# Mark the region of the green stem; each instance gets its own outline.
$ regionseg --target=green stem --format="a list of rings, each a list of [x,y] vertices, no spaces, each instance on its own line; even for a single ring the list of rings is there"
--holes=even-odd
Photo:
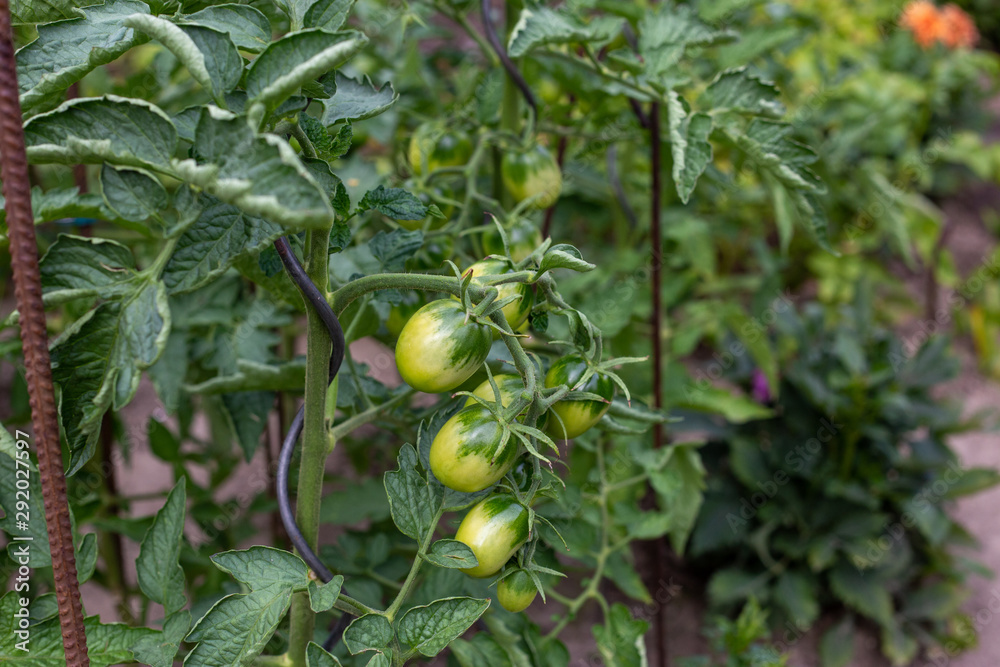
[[[311,308],[307,308],[307,360],[305,384],[305,409],[296,510],[296,519],[305,539],[312,549],[318,550],[320,510],[325,462],[328,450],[325,413],[327,391],[329,384],[329,362],[332,351],[332,344],[323,322]],[[315,621],[315,615],[310,606],[307,592],[296,593],[292,602],[289,642],[289,657],[293,667],[305,667],[305,654],[308,642],[312,640]],[[328,287],[328,248],[330,227],[322,230],[307,231],[305,253],[307,275],[323,294]]]
[[[420,545],[418,552],[405,581],[403,583],[398,594],[384,614],[391,623],[394,619],[409,593],[418,574],[422,564],[424,556],[429,548],[434,536],[434,528],[440,520],[444,512],[439,508],[424,539]]]
[[[356,429],[363,425],[373,422],[385,411],[409,399],[415,392],[415,390],[410,389],[394,397],[363,412],[359,413],[337,425],[331,429],[331,438],[341,439]]]
[[[376,610],[366,605],[355,599],[341,593],[334,605],[335,609],[357,616],[361,616],[374,613],[381,613]]]

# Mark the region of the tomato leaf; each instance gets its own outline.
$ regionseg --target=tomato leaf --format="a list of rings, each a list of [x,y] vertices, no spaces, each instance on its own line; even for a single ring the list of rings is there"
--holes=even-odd
[[[353,656],[363,652],[373,650],[380,651],[386,648],[393,639],[393,627],[385,616],[378,614],[368,614],[357,618],[350,624],[344,633],[343,640],[345,645]]]
[[[400,639],[426,657],[432,657],[436,655],[467,630],[490,606],[490,601],[464,597],[453,597],[435,601],[428,605],[411,608],[399,620],[397,630]]]
[[[712,147],[708,140],[713,124],[712,117],[703,113],[691,114],[687,104],[677,93],[670,91],[668,95],[667,113],[673,163],[672,174],[679,197],[683,204],[687,202],[696,185],[698,180],[712,158]]]
[[[471,548],[459,541],[450,539],[442,539],[432,544],[429,551],[424,558],[429,562],[440,567],[447,568],[463,569],[472,568],[478,566],[478,560]]]
[[[310,642],[307,647],[306,656],[306,663],[307,667],[341,667],[341,663],[338,658],[332,655],[319,645],[314,642]]]
[[[342,575],[336,575],[328,582],[321,584],[315,581],[309,581],[308,590],[311,610],[318,613],[327,611],[333,607],[340,593],[344,578]]]
[[[150,667],[172,667],[181,643],[191,627],[191,615],[189,611],[185,610],[168,616],[164,622],[162,631],[154,635],[141,637],[131,648],[135,658],[139,662]]]
[[[338,71],[320,80],[325,87],[334,91],[329,98],[323,101],[324,111],[322,115],[323,124],[329,126],[341,120],[357,121],[367,119],[385,112],[396,102],[399,96],[390,83],[383,84],[379,89],[375,88],[369,77],[351,79]]]
[[[415,195],[401,188],[386,188],[383,184],[372,190],[367,192],[357,206],[360,212],[373,209],[395,220],[421,220],[428,215],[428,207],[419,200]]]
[[[221,4],[207,7],[195,13],[180,17],[183,24],[192,23],[211,28],[226,33],[232,41],[239,49],[253,53],[260,53],[271,41],[271,27],[267,18],[258,10],[248,5],[228,4]]]
[[[511,57],[519,58],[533,49],[544,45],[582,42],[590,45],[608,40],[620,31],[622,20],[614,17],[601,17],[593,20],[588,24],[565,8],[555,9],[544,7],[524,9],[509,38],[508,52]]]
[[[406,444],[401,448],[398,460],[400,469],[384,473],[384,483],[393,520],[401,532],[419,542],[434,526],[434,520],[438,504],[435,496],[424,476],[416,470],[417,455],[412,445]]]
[[[179,610],[187,603],[184,591],[185,581],[184,572],[179,563],[180,550],[182,545],[186,496],[185,478],[182,477],[168,495],[163,506],[157,513],[141,544],[136,566],[139,585],[143,592],[153,601],[163,605],[167,616]]]
[[[334,69],[358,52],[368,41],[367,37],[355,31],[332,33],[317,29],[310,29],[292,33],[270,44],[251,65],[246,75],[246,89],[250,102],[264,105],[268,111],[272,111],[297,91],[301,86]]]
[[[168,207],[169,198],[160,181],[147,172],[133,169],[117,168],[105,164],[101,171],[101,188],[106,204],[123,219],[135,222],[141,222],[153,217],[158,217],[160,212]]]
[[[277,586],[287,587],[291,590],[305,590],[310,580],[305,563],[297,556],[291,553],[270,547],[255,546],[245,550],[233,550],[216,554],[211,557],[212,562],[221,570],[228,573],[236,579],[256,591]]]
[[[75,3],[67,3],[65,15],[58,17],[72,19],[38,27],[38,39],[17,51],[17,73],[22,109],[29,114],[34,108],[56,99],[61,102],[61,93],[96,67],[112,62],[133,47],[148,41],[147,37],[125,26],[125,19],[135,15],[148,15],[150,10],[146,3],[135,0],[109,0],[105,3],[80,9],[72,9]],[[17,8],[26,3],[16,1],[13,8],[15,16],[20,13]],[[36,6],[50,3],[37,2]]]
[[[184,641],[197,644],[185,659],[185,664],[200,667],[227,667],[234,665],[245,664],[261,653],[290,606],[292,592],[291,588],[279,585],[256,590],[249,594],[236,594],[227,596],[214,605],[196,624]]]

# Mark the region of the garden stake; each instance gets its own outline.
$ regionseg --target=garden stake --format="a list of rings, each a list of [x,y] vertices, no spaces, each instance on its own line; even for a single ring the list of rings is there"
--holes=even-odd
[[[76,567],[60,442],[60,434],[52,380],[29,182],[18,89],[9,0],[0,0],[0,162],[10,240],[11,260],[17,306],[20,314],[20,329],[37,454],[38,464],[66,664],[75,667],[88,667],[89,662]]]
[[[652,185],[651,235],[652,255],[652,310],[654,406],[657,411],[663,410],[662,369],[662,255],[661,210],[662,194],[661,161],[660,110],[659,102],[652,102],[648,119],[651,139]],[[666,667],[669,663],[667,651],[666,626],[666,605],[661,605],[657,608],[656,617],[657,627],[656,638],[660,664]],[[667,581],[665,564],[664,539],[655,540],[654,550],[658,582]],[[663,430],[660,421],[653,424],[653,444],[656,451],[662,447]]]

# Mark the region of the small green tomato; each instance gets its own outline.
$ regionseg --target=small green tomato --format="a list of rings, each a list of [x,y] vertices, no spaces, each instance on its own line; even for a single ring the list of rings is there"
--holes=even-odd
[[[500,581],[497,590],[497,598],[503,608],[510,612],[515,613],[523,611],[532,604],[537,595],[537,589],[529,574],[523,570],[517,570]]]
[[[510,558],[528,540],[528,510],[511,495],[501,494],[489,497],[473,507],[463,520],[454,538],[470,547],[478,559],[478,566],[461,570],[470,576],[480,578],[490,577],[499,571]]]
[[[560,196],[562,185],[562,176],[559,165],[548,150],[537,144],[534,148],[523,152],[509,152],[503,156],[501,166],[502,181],[506,189],[517,202],[532,198],[532,206],[538,209],[546,209],[556,203]]]
[[[594,373],[584,385],[578,386],[588,366],[586,360],[578,355],[569,355],[556,361],[550,368],[545,379],[545,386],[549,388],[565,385],[569,386],[572,390],[593,393],[606,399],[608,403],[592,400],[577,401],[561,400],[551,407],[551,411],[560,417],[562,424],[555,418],[549,419],[546,430],[554,439],[571,439],[577,437],[596,425],[609,408],[609,403],[614,394],[614,383],[608,376]]]
[[[515,330],[525,322],[530,314],[534,296],[530,286],[523,283],[509,283],[496,286],[498,291],[497,301],[512,296],[520,296],[519,300],[510,303],[501,309],[512,330]],[[472,272],[473,282],[477,282],[476,277],[490,275],[500,275],[513,272],[510,266],[505,260],[486,259],[473,264],[466,270]]]
[[[467,313],[460,303],[451,299],[438,299],[420,308],[406,323],[399,335],[395,352],[396,365],[403,380],[412,388],[428,393],[437,393],[454,390],[475,373],[487,359],[492,342],[492,330],[486,325],[467,319]]]
[[[443,425],[432,442],[429,457],[431,471],[440,482],[451,489],[466,493],[478,492],[495,484],[510,470],[517,458],[518,446],[512,437],[500,448],[504,430],[491,411],[478,403],[462,409]]]
[[[473,146],[470,137],[464,132],[451,130],[432,124],[425,124],[420,126],[412,136],[408,149],[408,158],[414,174],[423,175],[424,161],[429,173],[441,168],[462,166],[467,163],[473,153]]]

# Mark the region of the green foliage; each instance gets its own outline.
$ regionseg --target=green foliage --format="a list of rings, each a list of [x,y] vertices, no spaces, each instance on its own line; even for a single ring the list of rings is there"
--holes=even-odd
[[[728,427],[723,438],[703,448],[709,483],[704,508],[692,536],[692,553],[704,567],[727,566],[712,576],[708,589],[713,603],[725,609],[751,596],[770,601],[777,619],[804,630],[816,623],[821,606],[837,605],[872,621],[882,629],[882,650],[897,665],[913,659],[920,642],[944,641],[964,594],[961,585],[969,573],[952,549],[966,542],[963,529],[945,514],[949,500],[1000,482],[995,470],[962,469],[945,438],[967,427],[952,409],[938,402],[936,388],[954,374],[956,367],[940,337],[911,348],[872,321],[869,309],[863,303],[831,313],[812,303],[801,315],[789,310],[776,323],[776,346],[783,350],[781,399],[775,409],[782,417]],[[844,640],[824,643],[825,664],[843,664]],[[830,632],[845,634],[839,625]]]

